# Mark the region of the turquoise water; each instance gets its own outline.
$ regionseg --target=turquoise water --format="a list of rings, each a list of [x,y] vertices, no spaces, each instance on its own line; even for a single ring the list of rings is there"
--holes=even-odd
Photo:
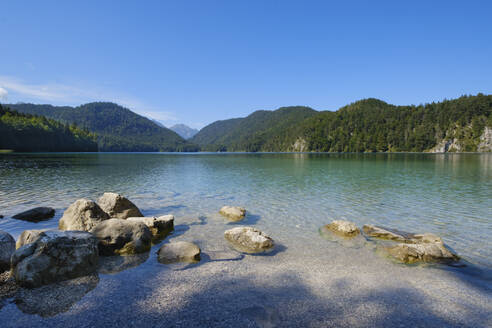
[[[295,234],[310,238],[318,238],[318,228],[334,219],[348,219],[361,226],[367,222],[413,232],[432,232],[442,237],[446,243],[466,260],[481,266],[492,267],[492,247],[490,235],[492,231],[492,154],[168,154],[160,153],[104,154],[4,154],[0,155],[0,211],[6,218],[0,220],[0,230],[8,231],[16,237],[25,229],[55,227],[65,208],[80,197],[96,199],[105,191],[114,191],[128,196],[147,215],[172,213],[177,217],[201,218],[205,220],[221,220],[216,211],[225,204],[245,206],[249,213],[246,222],[266,230],[276,237],[287,238]],[[50,206],[58,209],[54,219],[36,224],[17,221],[8,217],[35,206]],[[327,242],[319,237],[319,243]]]

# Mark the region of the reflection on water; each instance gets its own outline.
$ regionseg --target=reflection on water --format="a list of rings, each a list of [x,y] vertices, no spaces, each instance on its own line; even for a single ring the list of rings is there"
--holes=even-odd
[[[96,199],[106,190],[125,194],[139,206],[146,215],[174,214],[177,218],[206,217],[211,223],[224,221],[217,212],[220,207],[231,204],[245,206],[250,214],[245,224],[254,224],[280,238],[288,239],[295,235],[313,239],[319,237],[318,228],[334,219],[347,219],[359,225],[376,224],[411,232],[431,232],[441,236],[448,245],[470,262],[492,267],[492,248],[489,235],[492,230],[492,154],[104,154],[0,154],[0,213],[8,218],[0,220],[0,229],[10,232],[16,237],[26,228],[54,228],[65,207],[78,198],[85,197]],[[8,217],[35,206],[50,206],[58,209],[55,218],[41,224],[20,223]],[[203,228],[206,235],[208,223]]]

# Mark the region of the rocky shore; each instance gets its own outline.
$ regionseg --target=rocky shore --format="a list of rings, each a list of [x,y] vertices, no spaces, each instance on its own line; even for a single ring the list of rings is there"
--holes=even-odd
[[[135,204],[121,195],[106,192],[97,202],[81,198],[65,209],[57,230],[26,230],[16,240],[6,232],[0,232],[0,263],[6,271],[0,275],[0,309],[10,300],[24,313],[52,319],[33,320],[30,324],[42,326],[49,322],[53,327],[66,325],[69,320],[80,319],[80,326],[105,326],[111,323],[125,327],[145,323],[151,326],[201,327],[205,326],[276,327],[295,327],[307,322],[309,326],[371,326],[370,321],[379,326],[425,325],[431,322],[439,326],[462,326],[459,316],[434,315],[435,310],[440,314],[443,306],[463,316],[464,312],[448,302],[448,297],[463,298],[463,286],[455,289],[456,278],[443,272],[436,281],[434,269],[424,267],[414,268],[414,277],[398,276],[407,266],[393,266],[394,261],[403,264],[428,263],[460,265],[460,259],[439,237],[429,233],[410,233],[373,225],[365,225],[361,228],[349,221],[336,220],[320,228],[321,235],[336,243],[327,243],[326,249],[320,249],[306,239],[300,245],[296,240],[279,242],[276,237],[241,222],[247,218],[246,208],[228,206],[217,211],[224,218],[222,230],[219,222],[216,227],[227,247],[222,249],[216,234],[200,238],[200,222],[175,225],[175,217],[171,215],[145,217]],[[464,316],[472,323],[483,325],[489,318],[469,318],[473,314],[488,312],[489,290],[467,290],[478,310]],[[419,280],[436,283],[440,280],[440,287],[417,288],[422,294],[410,292],[400,286],[410,283],[415,286]],[[309,253],[301,262],[290,256],[285,245],[298,247]],[[438,301],[439,307],[433,311],[415,303],[421,297]],[[120,318],[112,314],[110,303],[103,305],[98,298],[110,299],[111,305],[127,312]],[[393,302],[404,304],[409,299],[416,301],[406,310],[394,308]],[[131,268],[145,267],[139,276],[130,275]],[[22,326],[23,318],[5,326]],[[119,284],[132,276],[133,283]],[[388,315],[381,306],[385,306],[394,312]],[[375,287],[379,295],[368,297]],[[372,277],[371,270],[380,274],[380,278]],[[153,245],[158,245],[154,255],[150,254]],[[443,288],[450,294],[441,299]],[[166,318],[159,317],[162,311],[168,314]],[[323,301],[327,295],[335,299]],[[350,318],[346,316],[351,312],[357,314]],[[95,288],[99,285],[106,286],[101,290]],[[188,241],[186,235],[195,236]],[[96,310],[93,303],[101,307]],[[119,272],[128,274],[112,275]],[[231,229],[229,224],[237,225]]]

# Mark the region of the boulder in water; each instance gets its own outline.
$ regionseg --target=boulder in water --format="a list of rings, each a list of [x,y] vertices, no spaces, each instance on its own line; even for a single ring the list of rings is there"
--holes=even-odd
[[[437,242],[430,242],[408,243],[401,243],[387,248],[388,253],[394,258],[404,263],[427,262],[450,262],[459,260],[459,257],[447,248],[442,241]]]
[[[98,200],[99,205],[110,217],[114,218],[125,219],[131,217],[144,217],[140,211],[135,204],[120,194],[108,192],[102,195]]]
[[[256,253],[263,252],[269,249],[273,248],[274,244],[273,240],[269,236],[265,234],[261,231],[255,228],[251,227],[237,227],[232,229],[225,231],[224,236],[227,241],[232,245],[232,247],[241,252],[250,253]]]
[[[158,261],[165,264],[180,262],[194,263],[200,261],[200,248],[196,245],[192,243],[183,241],[176,242],[172,242],[168,244],[164,244],[158,251]]]
[[[45,220],[52,218],[55,214],[55,209],[54,209],[50,207],[37,207],[17,214],[12,217],[15,219],[33,222],[37,222]]]
[[[243,207],[233,206],[224,206],[220,209],[219,213],[227,218],[232,221],[239,221],[243,219],[245,217],[246,211]]]
[[[98,238],[98,246],[100,255],[110,256],[113,255],[122,255],[143,253],[149,251],[151,247],[152,234],[149,228],[143,222],[134,222],[121,219],[114,218],[100,222],[91,232]]]
[[[152,238],[154,242],[161,240],[167,236],[174,228],[174,215],[164,215],[166,216],[154,217],[131,217],[126,219],[127,221],[136,222],[140,222],[146,225],[150,230],[152,234]]]
[[[87,232],[77,231],[60,231],[52,230],[42,232],[35,242],[23,246],[16,250],[11,258],[11,263],[16,281],[19,285],[30,288],[87,275],[96,271],[98,260],[97,239],[91,234]]]
[[[99,223],[110,218],[108,214],[103,211],[100,206],[93,201],[86,199],[78,199],[66,209],[62,217],[59,222],[59,230],[69,230],[90,231]]]

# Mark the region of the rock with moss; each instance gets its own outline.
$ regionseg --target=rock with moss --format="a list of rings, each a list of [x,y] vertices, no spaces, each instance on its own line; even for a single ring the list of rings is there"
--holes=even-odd
[[[54,209],[50,207],[37,207],[17,214],[12,217],[12,218],[25,221],[34,222],[38,222],[52,218],[55,214],[55,209]]]
[[[193,243],[182,241],[172,242],[168,244],[164,244],[158,251],[158,262],[165,264],[180,262],[194,263],[200,261],[200,255],[201,251],[199,247]]]
[[[241,252],[250,253],[257,253],[266,251],[274,247],[274,242],[272,238],[265,234],[261,231],[255,228],[251,227],[237,227],[232,229],[225,231],[224,236],[226,240],[230,243],[233,248]]]
[[[232,221],[239,221],[243,219],[245,217],[246,211],[243,207],[233,206],[224,206],[220,209],[219,213],[228,219]]]
[[[0,230],[0,273],[6,270],[10,269],[10,259],[15,250],[15,239],[8,233]]]
[[[331,222],[331,223],[324,226],[321,229],[323,233],[328,233],[330,232],[343,237],[350,237],[348,238],[354,237],[360,234],[360,230],[359,229],[353,222],[342,220],[335,220]]]
[[[98,240],[98,246],[100,255],[108,256],[115,255],[127,255],[147,252],[151,249],[152,234],[149,228],[143,222],[136,222],[115,218],[103,221],[96,226],[92,231]]]
[[[90,231],[99,223],[110,218],[108,214],[102,210],[100,206],[93,201],[86,199],[78,199],[66,209],[62,217],[59,222],[59,230],[69,230]]]
[[[144,217],[140,211],[137,206],[125,197],[117,193],[107,192],[102,195],[98,200],[99,205],[110,217],[114,218],[125,219],[131,217]]]
[[[11,258],[11,263],[15,279],[18,284],[25,287],[32,288],[56,282],[83,276],[96,272],[97,268],[98,258],[97,240],[91,233],[79,231],[62,231],[53,230],[41,232],[41,236],[32,243],[26,244],[15,251]]]
[[[174,215],[163,215],[165,216],[153,217],[131,217],[126,219],[127,221],[136,222],[140,222],[146,225],[150,230],[152,234],[152,238],[153,242],[157,242],[161,240],[167,236],[174,228]]]

